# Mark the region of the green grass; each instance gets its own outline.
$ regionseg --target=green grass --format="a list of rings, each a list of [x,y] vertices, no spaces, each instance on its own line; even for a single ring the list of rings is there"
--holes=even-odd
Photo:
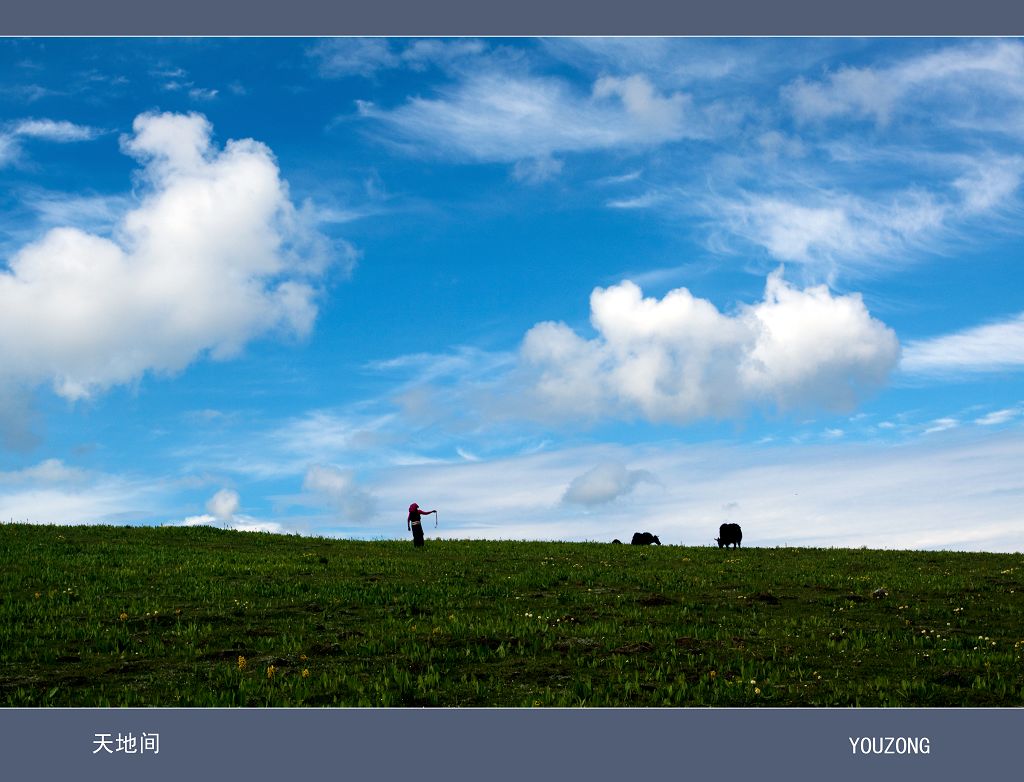
[[[0,524],[0,705],[19,706],[1024,706],[1024,559],[1023,555],[830,549],[646,547],[592,543],[432,541],[417,551],[406,541],[365,542],[223,531],[207,528],[52,527]]]

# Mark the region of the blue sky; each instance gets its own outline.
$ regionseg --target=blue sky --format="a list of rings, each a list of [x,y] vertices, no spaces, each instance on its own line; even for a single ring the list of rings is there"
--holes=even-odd
[[[198,524],[360,538],[403,537],[408,503],[441,509],[435,537],[606,540],[649,529],[670,543],[709,544],[722,521],[740,522],[751,545],[820,545],[1020,551],[1024,544],[1024,307],[1021,182],[1024,171],[1024,43],[1015,39],[28,39],[0,40],[0,264],[0,518],[51,523]]]

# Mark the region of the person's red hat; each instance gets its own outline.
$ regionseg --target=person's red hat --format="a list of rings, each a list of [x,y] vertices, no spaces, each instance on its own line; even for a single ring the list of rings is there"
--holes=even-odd
[[[411,511],[419,508],[418,504],[414,502],[410,505],[409,510]]]

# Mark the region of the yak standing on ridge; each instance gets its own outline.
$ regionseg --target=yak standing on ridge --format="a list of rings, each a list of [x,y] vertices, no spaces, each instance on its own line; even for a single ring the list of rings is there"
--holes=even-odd
[[[740,526],[734,523],[723,523],[720,527],[720,536],[715,539],[719,546],[719,548],[728,547],[732,545],[737,548],[741,546],[742,534]]]
[[[635,532],[630,543],[633,545],[647,545],[654,544],[661,545],[659,538],[655,535],[648,532]]]

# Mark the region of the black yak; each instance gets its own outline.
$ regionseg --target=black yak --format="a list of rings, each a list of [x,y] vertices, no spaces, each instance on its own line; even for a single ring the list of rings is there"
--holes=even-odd
[[[734,523],[723,523],[720,527],[720,536],[715,539],[720,548],[727,547],[731,545],[738,548],[741,544],[742,536],[742,532],[740,526]]]
[[[621,544],[621,541],[616,538],[617,539],[613,539],[612,544]]]
[[[633,536],[631,542],[632,545],[647,545],[654,544],[661,545],[659,538],[657,536],[647,532],[640,533],[636,532]]]

